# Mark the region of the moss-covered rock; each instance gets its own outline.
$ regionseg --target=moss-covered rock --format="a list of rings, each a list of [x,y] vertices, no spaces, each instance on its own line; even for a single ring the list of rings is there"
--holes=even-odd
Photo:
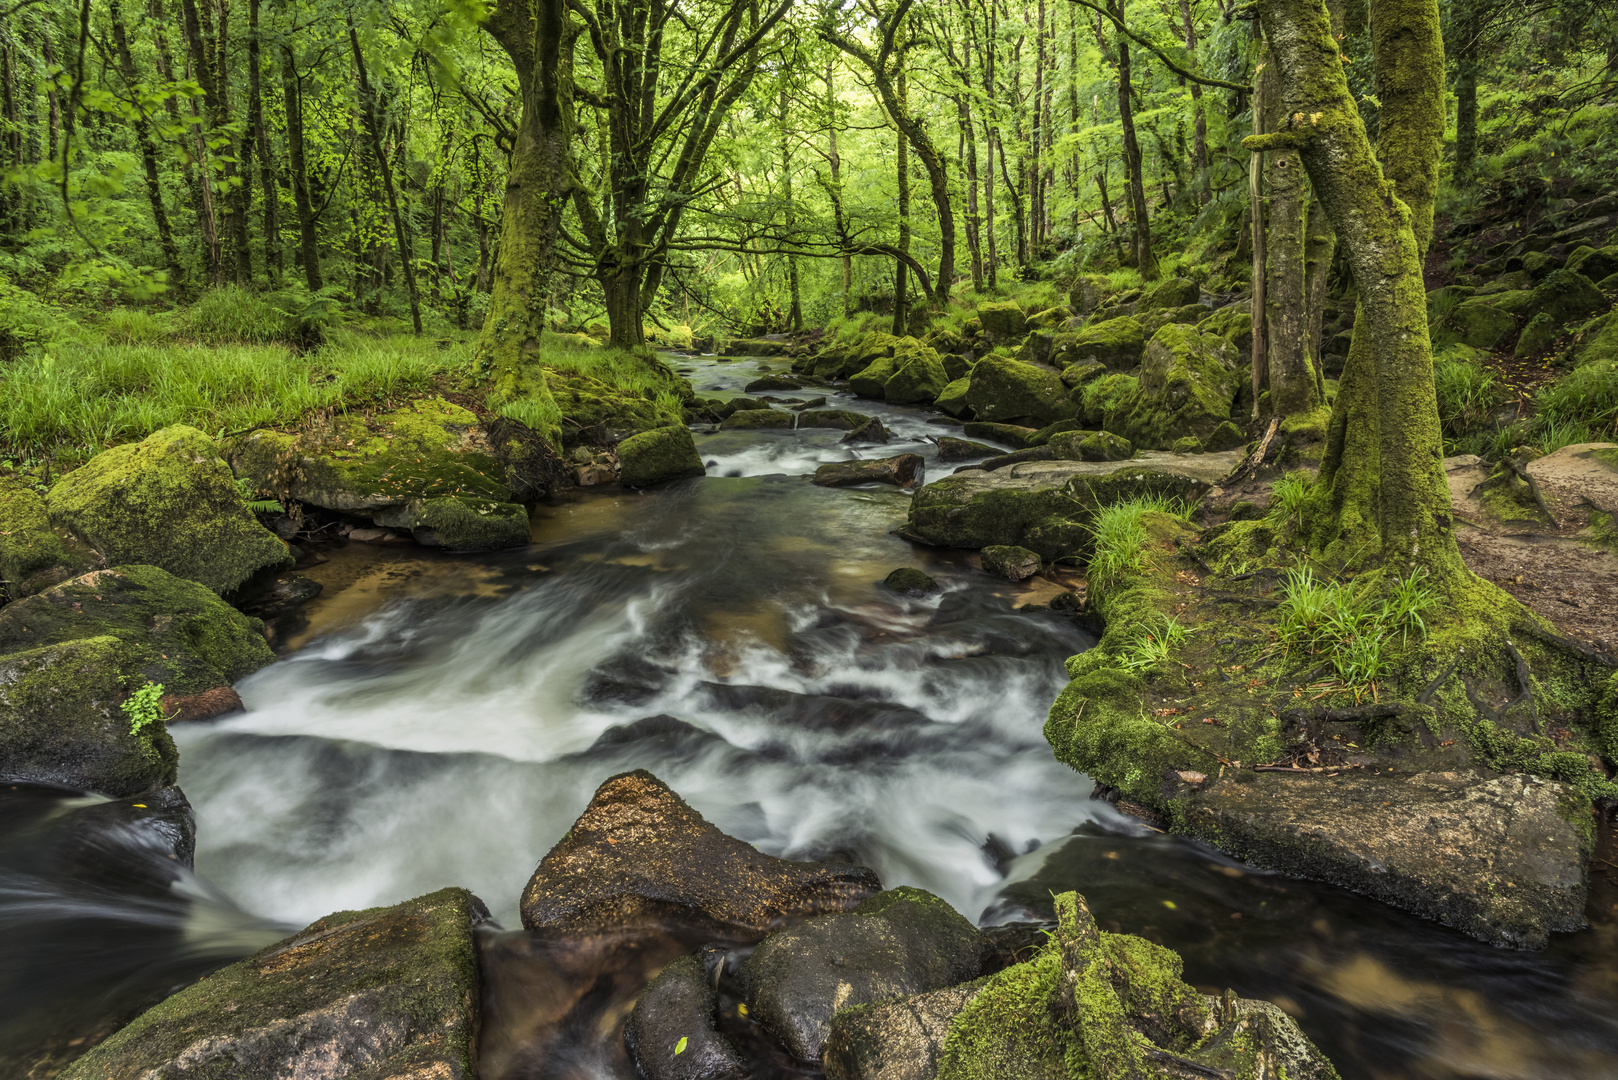
[[[292,563],[287,545],[257,521],[211,438],[193,428],[177,425],[158,431],[141,442],[108,449],[59,481],[46,498],[51,521],[95,548],[107,564],[136,563],[158,566],[222,593],[231,590],[260,569]]]
[[[1105,300],[1112,290],[1111,282],[1106,277],[1098,275],[1080,275],[1074,281],[1069,296],[1071,308],[1082,315],[1092,312]]]
[[[1040,572],[1042,561],[1037,553],[1016,545],[990,545],[981,550],[980,565],[986,573],[1015,582],[1022,581]]]
[[[1109,368],[1127,370],[1137,366],[1141,361],[1146,342],[1141,323],[1132,317],[1122,317],[1082,328],[1072,337],[1073,352],[1080,358],[1097,360]]]
[[[1201,440],[1188,436],[1176,440],[1170,447],[1170,451],[1176,454],[1199,454],[1205,452]]]
[[[1251,356],[1252,340],[1252,314],[1234,304],[1215,311],[1197,324],[1197,328],[1204,333],[1211,333],[1223,338],[1235,348],[1240,358],[1246,359]]]
[[[1550,273],[1533,290],[1527,310],[1523,314],[1528,318],[1541,313],[1547,314],[1558,324],[1567,324],[1581,321],[1607,306],[1607,301],[1594,282],[1584,275],[1572,270],[1560,269]]]
[[[1201,304],[1191,304],[1176,308],[1146,311],[1137,314],[1136,319],[1141,325],[1143,333],[1148,340],[1161,326],[1173,323],[1192,325],[1199,324],[1214,311],[1210,306]]]
[[[1069,398],[1073,398],[1071,391],[1078,390],[1094,380],[1108,373],[1106,365],[1097,360],[1082,360],[1064,367],[1060,376],[1064,385],[1070,388]]]
[[[583,372],[546,368],[545,378],[562,418],[562,443],[565,450],[580,445],[608,446],[636,433],[677,423],[681,418],[652,397],[652,389],[637,395]],[[644,368],[657,392],[670,393],[689,400],[693,395],[690,385],[659,360],[645,359]],[[452,417],[443,409],[441,423],[449,427],[465,426],[465,416]],[[423,419],[431,419],[432,410],[422,413]]]
[[[936,352],[911,338],[895,350],[893,374],[882,384],[881,398],[888,403],[901,405],[933,402],[951,381]]]
[[[937,582],[923,571],[912,567],[900,567],[889,573],[882,583],[889,589],[900,594],[917,597],[930,595],[940,591]]]
[[[1038,426],[1077,416],[1078,409],[1067,395],[1067,389],[1055,372],[1013,360],[992,356],[978,362],[970,375],[966,401],[977,420],[990,422],[1031,421]]]
[[[1043,329],[1057,327],[1063,324],[1072,314],[1066,306],[1056,306],[1041,311],[1027,317],[1027,326],[1031,329]]]
[[[1604,279],[1618,272],[1618,245],[1603,248],[1581,247],[1570,253],[1566,263],[1566,269],[1576,272],[1599,285]]]
[[[1149,343],[1137,387],[1104,416],[1103,428],[1129,440],[1135,447],[1166,448],[1183,436],[1201,437],[1207,445],[1222,425],[1230,422],[1231,412],[1241,385],[1240,366],[1234,350],[1225,339],[1178,323],[1161,327]]]
[[[1516,332],[1517,323],[1513,315],[1496,301],[1505,297],[1520,297],[1525,303],[1529,297],[1527,293],[1503,294],[1494,297],[1470,299],[1461,303],[1432,330],[1433,344],[1438,347],[1457,342],[1482,350],[1491,350],[1510,338]]]
[[[1575,365],[1580,367],[1598,362],[1618,361],[1618,310],[1597,320],[1593,320],[1581,329],[1579,338],[1569,355]]]
[[[274,660],[260,621],[240,613],[198,583],[176,577],[157,567],[135,565],[92,571],[0,609],[0,654],[91,637],[104,637],[120,642],[122,673],[134,681],[131,690],[146,682],[162,683],[170,694],[191,695],[230,685]]]
[[[985,334],[993,345],[1013,344],[1022,340],[1027,332],[1027,316],[1021,306],[1014,301],[979,303],[976,309],[977,318]]]
[[[642,487],[679,478],[705,475],[705,469],[690,432],[682,426],[662,428],[636,435],[622,441],[617,447],[621,482],[631,487]],[[734,415],[771,415],[757,412],[747,412]]]
[[[123,641],[107,635],[86,637],[0,655],[0,775],[8,779],[58,784],[118,798],[174,784],[179,756],[160,714],[138,728],[119,707],[138,686],[125,677],[130,652]]]
[[[1521,269],[1537,282],[1542,280],[1555,270],[1562,268],[1564,260],[1550,252],[1529,252],[1524,254]]]
[[[1137,377],[1118,373],[1110,373],[1076,387],[1070,396],[1080,408],[1079,418],[1086,427],[1098,429],[1104,424],[1106,416],[1116,410],[1123,401],[1130,399],[1136,394],[1140,383]]]
[[[819,916],[770,935],[742,965],[750,1015],[784,1044],[801,1061],[819,1060],[833,1016],[840,1009],[948,987],[979,975],[985,944],[979,932],[947,903],[925,891],[904,887],[877,894],[847,913]]]
[[[479,986],[473,927],[489,917],[483,903],[464,889],[450,887],[392,907],[335,913],[248,958],[212,974],[147,1011],[68,1068],[63,1080],[120,1080],[164,1076],[250,1080],[319,1075],[474,1080]]]
[[[1552,316],[1545,312],[1540,312],[1533,317],[1523,329],[1514,348],[1514,355],[1519,358],[1539,357],[1545,355],[1551,347],[1560,330],[1560,326]]]
[[[530,536],[527,510],[519,504],[498,502],[471,497],[441,497],[412,501],[401,508],[378,512],[372,517],[377,525],[408,529],[420,545],[462,552],[499,550],[527,545]]]
[[[0,478],[0,601],[20,599],[90,569],[99,561],[98,556],[69,534],[52,528],[45,499],[33,489],[10,478]]]
[[[724,419],[720,426],[722,430],[792,429],[797,421],[795,414],[783,410],[767,409],[749,409],[735,412]]]
[[[963,377],[955,380],[946,385],[936,398],[935,405],[948,415],[960,418],[972,414],[967,399],[970,382],[969,378]]]
[[[1168,278],[1158,283],[1136,302],[1136,311],[1174,309],[1197,304],[1200,296],[1200,287],[1194,282],[1185,278]]]
[[[971,438],[980,439],[989,439],[1008,444],[1019,449],[1024,449],[1042,444],[1039,440],[1039,429],[1024,426],[976,421],[965,424],[962,433]]]
[[[1093,462],[1127,461],[1134,456],[1134,447],[1128,440],[1110,432],[1082,430],[1053,437],[1050,442],[1055,460],[1079,460]]]

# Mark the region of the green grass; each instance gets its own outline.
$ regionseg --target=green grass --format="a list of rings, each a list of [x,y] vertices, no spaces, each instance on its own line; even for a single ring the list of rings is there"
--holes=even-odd
[[[1275,482],[1272,488],[1271,502],[1266,515],[1266,523],[1279,533],[1289,530],[1301,521],[1314,480],[1313,475],[1305,470],[1294,470]]]
[[[1576,368],[1561,380],[1542,389],[1535,395],[1535,404],[1546,434],[1564,426],[1570,434],[1582,429],[1586,435],[1603,440],[1618,438],[1618,360],[1597,360]],[[1570,439],[1561,445],[1576,441],[1593,441],[1588,438]]]
[[[186,423],[211,433],[288,422],[313,409],[336,407],[426,389],[437,376],[469,362],[470,344],[403,337],[379,338],[342,330],[318,352],[299,356],[285,345],[99,344],[53,353],[35,352],[0,369],[0,431],[7,451],[49,451],[71,460],[83,459],[110,445],[139,439],[169,424]]]
[[[1438,596],[1427,586],[1425,571],[1419,570],[1405,579],[1391,579],[1391,586],[1379,589],[1375,581],[1336,582],[1318,577],[1307,567],[1289,571],[1284,588],[1284,598],[1278,610],[1280,621],[1277,633],[1288,654],[1312,659],[1324,656],[1331,663],[1339,679],[1357,696],[1368,690],[1375,695],[1377,684],[1388,675],[1395,650],[1408,644],[1411,637],[1426,638],[1426,617],[1438,603]]]
[[[1146,513],[1164,513],[1183,519],[1189,519],[1190,509],[1180,500],[1154,496],[1142,496],[1107,506],[1098,511],[1089,527],[1094,543],[1094,552],[1089,564],[1088,575],[1093,583],[1107,583],[1126,573],[1141,573],[1147,568],[1146,551],[1149,536],[1142,519]]]
[[[1153,669],[1169,661],[1173,649],[1183,642],[1187,632],[1174,617],[1167,617],[1161,626],[1151,627],[1140,627],[1136,637],[1124,646],[1118,660],[1119,666],[1132,672],[1141,672]]]
[[[1478,364],[1456,361],[1441,361],[1434,366],[1434,380],[1443,435],[1452,440],[1460,438],[1473,428],[1485,422],[1504,400],[1504,394],[1495,372]]]

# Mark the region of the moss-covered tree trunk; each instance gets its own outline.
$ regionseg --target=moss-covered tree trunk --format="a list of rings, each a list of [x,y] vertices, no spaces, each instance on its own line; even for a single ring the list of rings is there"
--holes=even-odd
[[[1376,159],[1348,87],[1327,11],[1320,0],[1261,0],[1259,12],[1279,73],[1286,129],[1250,139],[1255,149],[1297,149],[1352,266],[1359,293],[1356,346],[1368,368],[1355,372],[1370,393],[1377,422],[1377,484],[1374,510],[1364,490],[1344,491],[1338,514],[1376,515],[1383,564],[1398,574],[1425,565],[1443,585],[1461,580],[1465,572],[1455,544],[1444,475],[1422,272],[1422,253],[1431,234],[1433,188],[1442,126],[1442,49],[1436,0],[1376,0],[1372,13],[1382,111],[1381,150],[1386,168]],[[1334,424],[1353,406],[1339,395]]]
[[[1135,264],[1143,279],[1153,282],[1161,276],[1152,248],[1149,218],[1144,188],[1143,157],[1136,134],[1133,115],[1131,70],[1128,39],[1120,33],[1117,44],[1118,66],[1118,97],[1125,163],[1129,176],[1128,191],[1134,235]],[[1125,14],[1124,0],[1109,0],[1109,11],[1122,26]]]
[[[1310,348],[1306,340],[1308,318],[1305,269],[1307,177],[1296,149],[1280,149],[1262,154],[1264,219],[1263,247],[1264,273],[1263,295],[1269,412],[1284,417],[1310,413],[1320,404],[1317,379]],[[1266,131],[1281,130],[1286,119],[1278,89],[1278,74],[1273,64],[1267,64],[1259,76],[1263,89],[1254,99],[1262,99]]]
[[[537,366],[563,208],[572,186],[567,153],[570,126],[568,58],[564,49],[566,0],[503,0],[483,25],[513,60],[522,98],[522,113],[512,154],[503,207],[500,243],[492,280],[490,302],[478,347],[479,367],[492,381],[492,400],[520,420],[540,411],[521,407],[550,401],[549,390]]]

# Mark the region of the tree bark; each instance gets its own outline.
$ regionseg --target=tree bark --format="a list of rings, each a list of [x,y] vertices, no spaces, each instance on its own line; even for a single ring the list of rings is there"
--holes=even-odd
[[[1478,110],[1477,104],[1478,62],[1478,36],[1479,32],[1476,5],[1480,0],[1455,0],[1453,12],[1456,28],[1456,91],[1457,104],[1455,166],[1457,178],[1470,177],[1476,158]]]
[[[110,0],[109,15],[120,71],[133,100],[134,110],[132,122],[142,159],[147,191],[169,278],[177,286],[183,284],[184,273],[179,251],[173,233],[162,194],[156,148],[144,107],[139,99],[138,76],[129,46],[119,0]]]
[[[1467,575],[1456,546],[1444,473],[1422,273],[1422,250],[1431,227],[1431,189],[1420,181],[1434,173],[1443,114],[1441,95],[1442,49],[1436,0],[1377,0],[1372,31],[1387,46],[1376,55],[1384,111],[1379,147],[1387,170],[1378,164],[1347,86],[1329,16],[1320,0],[1261,0],[1259,13],[1281,74],[1281,96],[1290,129],[1253,138],[1251,149],[1298,149],[1322,204],[1348,254],[1361,299],[1355,342],[1365,341],[1376,418],[1379,483],[1374,505],[1383,566],[1399,575],[1425,566],[1440,587],[1452,586]],[[1372,512],[1364,486],[1342,493],[1341,510]],[[1311,535],[1336,543],[1338,556],[1354,556],[1341,548],[1341,530],[1329,526]],[[1334,427],[1348,408],[1341,393],[1334,409]],[[1322,470],[1322,488],[1333,492],[1332,480]]]
[[[1317,377],[1307,343],[1307,301],[1305,277],[1305,218],[1308,183],[1296,149],[1279,149],[1258,155],[1262,162],[1265,229],[1263,238],[1265,326],[1270,415],[1285,417],[1312,412],[1319,405]],[[1276,86],[1277,74],[1273,64],[1267,64],[1257,83],[1261,84],[1266,128],[1279,131],[1285,118]]]
[[[1120,33],[1117,43],[1119,87],[1118,96],[1126,168],[1129,175],[1129,192],[1134,239],[1133,243],[1136,266],[1144,280],[1155,281],[1161,276],[1152,248],[1149,218],[1144,187],[1143,158],[1136,133],[1131,97],[1131,69],[1128,38]],[[1109,0],[1109,7],[1113,15],[1120,23],[1124,22],[1124,0]]]
[[[287,129],[287,146],[293,196],[299,227],[299,260],[303,268],[306,285],[312,293],[324,288],[316,225],[307,167],[301,89],[301,84],[296,72],[295,58],[290,46],[283,45],[282,61],[283,102]]]
[[[251,136],[256,145],[263,197],[264,257],[266,272],[272,286],[279,286],[284,268],[279,231],[278,200],[271,149],[264,117],[261,88],[259,22],[260,0],[250,0],[248,53],[249,61],[249,119],[252,129]]]
[[[895,134],[896,172],[898,203],[898,250],[906,256],[910,255],[911,236],[910,217],[911,208],[909,174],[910,169],[908,140],[903,130],[896,126]],[[907,264],[900,260],[896,266],[892,333],[896,336],[905,336],[908,332],[909,301],[908,297]],[[905,68],[905,50],[902,43],[896,52],[895,76],[897,105],[900,110],[908,108],[907,75]]]
[[[423,331],[410,237],[401,213],[391,165],[385,154],[382,136],[382,125],[376,93],[369,79],[355,24],[350,17],[348,24],[348,34],[354,59],[359,90],[363,105],[362,116],[374,157],[382,179],[410,304],[414,332],[418,337]]]
[[[1206,132],[1206,119],[1201,84],[1191,80],[1189,88],[1193,103],[1194,119],[1194,162],[1198,172],[1199,204],[1206,205],[1211,199],[1211,174]],[[1184,34],[1185,45],[1188,55],[1195,61],[1198,38],[1190,0],[1178,0]]]

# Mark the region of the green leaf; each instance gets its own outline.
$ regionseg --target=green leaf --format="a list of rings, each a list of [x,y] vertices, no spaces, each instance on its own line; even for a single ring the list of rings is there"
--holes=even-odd
[[[677,1042],[674,1053],[678,1055],[682,1053],[686,1050],[688,1043],[688,1038],[683,1036]]]

